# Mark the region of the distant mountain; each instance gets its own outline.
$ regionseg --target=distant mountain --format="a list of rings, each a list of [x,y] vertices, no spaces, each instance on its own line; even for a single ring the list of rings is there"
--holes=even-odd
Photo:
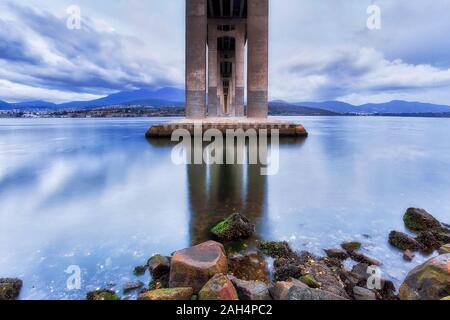
[[[366,104],[358,106],[338,101],[312,102],[305,102],[291,103],[281,100],[275,100],[270,102],[270,110],[271,114],[285,115],[328,115],[351,114],[395,115],[410,114],[445,114],[450,113],[450,106],[440,105],[425,103],[401,101],[397,100],[385,103],[375,104]],[[185,90],[176,88],[166,87],[156,90],[142,89],[118,92],[95,100],[87,101],[76,101],[60,104],[56,104],[42,100],[16,103],[8,103],[0,100],[0,109],[5,110],[10,110],[14,109],[26,111],[35,110],[53,110],[74,109],[95,108],[122,105],[130,106],[137,105],[149,107],[183,107],[185,103]]]
[[[105,97],[99,99],[88,101],[78,101],[61,104],[58,106],[61,108],[70,108],[93,107],[99,107],[111,105],[128,104],[135,101],[156,100],[161,101],[163,100],[169,102],[184,102],[185,98],[184,90],[173,88],[162,88],[162,89],[154,91],[147,89],[142,89],[130,91],[124,91],[109,95]]]
[[[324,102],[305,102],[295,103],[295,105],[313,108],[326,110],[339,113],[352,113],[356,112],[355,110],[355,106],[350,104],[338,101],[326,101]]]
[[[277,100],[269,103],[269,114],[273,116],[334,116],[341,114],[327,110],[315,108],[299,106],[282,101]]]
[[[10,108],[10,105],[9,104],[5,102],[0,100],[0,109],[6,110]]]
[[[403,101],[395,100],[387,103],[375,104],[364,104],[359,107],[366,113],[376,113],[380,114],[393,113],[405,114],[418,113],[446,113],[450,112],[450,106],[416,102],[409,102]]]
[[[295,103],[295,105],[310,107],[341,113],[371,114],[405,114],[428,113],[450,113],[450,106],[430,104],[429,103],[411,102],[396,100],[390,102],[377,104],[367,104],[356,106],[346,103],[337,101],[317,102],[305,102]]]
[[[57,104],[45,101],[37,100],[38,101],[33,101],[17,103],[10,104],[11,108],[18,108],[16,109],[29,108],[48,109],[55,109],[57,108]]]

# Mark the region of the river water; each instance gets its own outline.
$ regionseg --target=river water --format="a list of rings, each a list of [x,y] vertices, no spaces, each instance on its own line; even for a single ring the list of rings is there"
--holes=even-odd
[[[148,142],[144,137],[145,130],[153,123],[165,122],[170,119],[0,119],[0,277],[19,277],[25,281],[20,299],[83,299],[88,290],[107,287],[120,291],[124,283],[135,280],[148,281],[148,275],[138,278],[133,275],[134,266],[142,264],[155,253],[168,254],[174,251],[208,239],[208,229],[219,220],[234,212],[241,212],[257,223],[257,238],[269,240],[288,240],[294,248],[323,255],[322,249],[338,247],[342,241],[357,240],[363,242],[363,252],[382,261],[383,275],[399,285],[411,268],[429,258],[419,255],[412,264],[402,261],[402,253],[388,246],[387,235],[392,230],[404,231],[402,216],[408,207],[423,207],[444,222],[450,222],[450,119],[366,117],[296,117],[290,119],[303,124],[311,134],[307,139],[283,140],[280,145],[278,174],[268,176],[260,175],[260,165],[176,165],[171,160],[173,145],[163,142]],[[66,272],[71,265],[81,269],[81,290],[69,290],[66,283],[70,275]]]

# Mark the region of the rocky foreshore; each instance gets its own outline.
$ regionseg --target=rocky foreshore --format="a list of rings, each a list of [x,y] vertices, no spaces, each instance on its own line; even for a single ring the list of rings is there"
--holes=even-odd
[[[424,210],[410,208],[404,215],[405,226],[413,235],[393,230],[388,237],[390,244],[404,252],[404,257],[408,262],[414,259],[415,252],[419,251],[428,254],[439,253],[410,272],[398,290],[390,280],[376,277],[375,269],[383,263],[361,252],[362,243],[356,242],[342,243],[340,248],[324,249],[325,256],[316,256],[307,251],[295,252],[287,242],[256,241],[257,245],[253,248],[237,249],[229,243],[253,238],[255,231],[255,225],[245,217],[236,213],[211,228],[211,240],[192,247],[176,251],[170,256],[157,255],[150,258],[146,264],[135,268],[135,274],[140,275],[146,272],[151,273],[152,279],[148,287],[139,281],[127,283],[124,287],[123,294],[138,291],[138,300],[394,300],[448,300],[450,295],[450,229]],[[0,279],[0,300],[8,300],[17,299],[23,282],[17,279]],[[119,293],[109,290],[98,290],[87,294],[87,300],[121,300]],[[351,268],[344,267],[344,260],[353,260]],[[274,263],[269,273],[268,258]]]

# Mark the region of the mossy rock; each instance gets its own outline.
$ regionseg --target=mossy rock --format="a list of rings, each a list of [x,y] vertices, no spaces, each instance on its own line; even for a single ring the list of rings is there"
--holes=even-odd
[[[169,274],[166,275],[157,279],[153,279],[149,284],[149,290],[151,290],[164,289],[169,288]]]
[[[389,243],[393,246],[401,250],[406,251],[404,250],[418,251],[423,249],[423,245],[420,242],[406,234],[401,232],[396,231],[392,231],[389,235]]]
[[[225,250],[227,254],[238,253],[240,253],[248,249],[248,245],[244,242],[242,241],[234,241],[224,244],[224,246]]]
[[[114,291],[110,290],[96,290],[98,291],[89,292],[87,295],[87,300],[94,301],[115,301],[120,300],[120,298]]]
[[[228,242],[231,241],[247,239],[253,235],[255,231],[255,226],[244,216],[238,213],[236,213],[223,220],[211,229],[211,233],[216,237],[222,241]]]
[[[193,293],[193,288],[171,288],[169,289],[161,289],[148,291],[143,293],[139,296],[139,300],[161,301],[168,300],[182,300],[187,301],[192,299]]]
[[[156,255],[154,256],[148,260],[147,265],[153,279],[158,280],[161,278],[165,277],[170,271],[170,259],[167,257],[160,255]]]
[[[429,260],[423,264],[417,267],[410,272],[401,286],[399,291],[401,300],[439,300],[447,297],[450,291],[450,254],[446,254],[435,257]]]
[[[291,257],[295,254],[293,250],[292,250],[287,242],[279,242],[263,241],[259,241],[258,244],[258,249],[262,252],[268,256],[275,258],[287,258]]]
[[[320,288],[321,286],[321,285],[312,275],[308,274],[308,275],[301,276],[299,280],[303,283],[307,285],[308,287],[313,288]]]
[[[141,276],[145,274],[147,270],[148,267],[146,266],[136,266],[133,271],[133,274],[136,276]]]
[[[406,227],[413,231],[419,232],[420,231],[424,231],[432,229],[436,229],[441,227],[441,223],[424,209],[409,208],[406,212],[403,218]]]
[[[6,278],[8,279],[0,279],[0,301],[3,300],[13,300],[17,299],[20,293],[23,284],[22,280],[18,279],[12,279]]]
[[[352,252],[356,251],[360,249],[362,245],[361,243],[356,241],[351,241],[353,242],[345,242],[341,244],[341,247],[348,252]]]

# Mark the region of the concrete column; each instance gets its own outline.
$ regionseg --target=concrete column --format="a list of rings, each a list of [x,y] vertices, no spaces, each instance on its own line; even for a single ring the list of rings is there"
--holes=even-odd
[[[248,76],[247,99],[248,103],[247,114],[249,118],[267,118],[268,114],[268,30],[269,24],[268,20],[269,6],[269,0],[248,0],[247,35],[248,33]]]
[[[186,114],[187,118],[196,119],[200,119],[205,118],[206,114],[206,52],[207,30],[207,0],[186,0]]]
[[[232,64],[232,73],[230,86],[231,94],[230,93],[231,99],[231,103],[230,116],[235,117],[236,115],[236,69],[236,60],[234,57]]]
[[[236,32],[236,74],[235,93],[236,117],[244,117],[245,115],[245,78],[245,34],[246,32],[245,25],[238,25]]]
[[[219,100],[218,93],[218,84],[219,76],[217,66],[218,62],[217,39],[217,25],[213,24],[208,24],[208,117],[217,117],[218,115]]]

